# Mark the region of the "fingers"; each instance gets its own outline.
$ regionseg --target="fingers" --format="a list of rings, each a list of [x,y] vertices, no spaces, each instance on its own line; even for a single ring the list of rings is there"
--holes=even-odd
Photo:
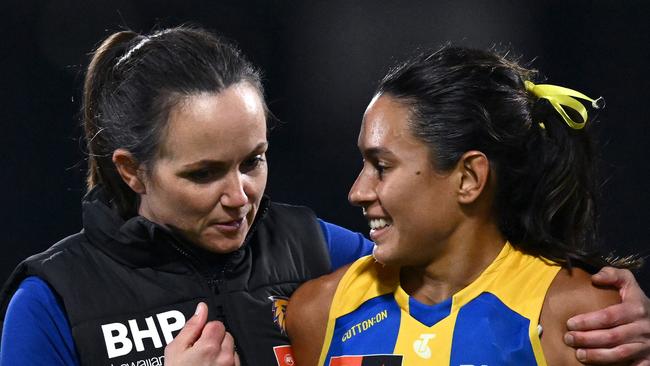
[[[650,366],[650,299],[647,298],[630,271],[605,267],[598,273],[592,276],[592,282],[597,285],[616,286],[623,302],[600,310],[575,316],[567,321],[567,327],[570,331],[565,334],[565,343],[576,348],[580,347],[576,352],[576,358],[584,363],[595,364],[607,364],[624,361],[633,361],[634,366]]]
[[[609,348],[617,346],[623,343],[641,342],[645,341],[642,336],[643,332],[636,323],[622,325],[611,329],[594,330],[586,332],[572,331],[565,333],[564,340],[567,345],[576,348]]]
[[[230,333],[226,332],[222,342],[221,343],[221,350],[218,356],[216,361],[217,365],[235,365],[236,363],[235,355],[236,355],[235,349],[234,340]]]
[[[617,304],[595,311],[575,316],[567,320],[567,329],[574,331],[585,331],[610,328],[629,323],[644,318],[645,310],[642,305],[638,306],[634,304],[623,303]]]
[[[617,363],[624,361],[629,361],[637,355],[643,352],[645,348],[645,345],[641,343],[629,343],[610,349],[578,349],[576,352],[576,357],[580,362],[588,364],[601,365]]]
[[[236,356],[234,339],[230,333],[226,332],[223,323],[216,321],[211,321],[206,324],[199,340],[194,344],[193,349],[201,354],[201,358],[207,360],[212,360],[211,364],[219,366],[227,366],[238,365],[239,360]]]
[[[197,348],[204,348],[210,350],[215,350],[215,356],[221,349],[221,345],[223,341],[226,334],[225,327],[222,322],[216,321],[212,321],[205,324],[205,325],[199,339],[193,344]]]
[[[180,332],[168,346],[168,347],[173,349],[178,348],[185,349],[192,346],[199,338],[203,332],[208,316],[207,305],[201,301],[197,306],[195,313],[186,323]]]
[[[636,288],[640,289],[633,274],[629,270],[623,269],[618,269],[611,267],[603,267],[600,271],[592,276],[592,282],[597,285],[609,286],[613,286],[621,290],[632,288]]]
[[[241,362],[239,356],[237,352],[234,353],[235,362],[235,366],[241,366]],[[648,366],[650,366],[649,364]]]

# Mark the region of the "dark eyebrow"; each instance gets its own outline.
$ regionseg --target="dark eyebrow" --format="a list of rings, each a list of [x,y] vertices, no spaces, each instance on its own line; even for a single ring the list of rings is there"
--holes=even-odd
[[[217,161],[213,160],[204,159],[198,161],[187,164],[182,167],[185,170],[189,170],[197,168],[204,168],[208,167],[213,169],[216,168],[223,168],[227,166],[227,163],[221,161]]]
[[[198,161],[190,163],[183,165],[183,169],[188,169],[203,168],[207,167],[213,169],[224,168],[228,166],[228,163],[222,161],[203,159]],[[266,141],[260,143],[256,146],[255,146],[251,152],[251,154],[254,154],[261,150],[268,148],[268,142]]]
[[[391,151],[385,148],[381,147],[369,147],[371,148],[364,149],[362,150],[362,154],[367,157],[370,157],[375,158],[379,156],[386,155],[392,156],[393,154]]]

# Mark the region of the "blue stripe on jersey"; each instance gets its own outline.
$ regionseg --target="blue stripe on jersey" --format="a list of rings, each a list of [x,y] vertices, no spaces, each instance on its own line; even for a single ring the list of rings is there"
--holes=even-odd
[[[392,354],[394,349],[400,326],[401,311],[392,293],[369,299],[352,313],[339,317],[336,321],[331,344],[326,360],[325,365],[329,365],[329,359],[334,355]]]
[[[529,320],[510,309],[493,294],[485,292],[461,308],[455,325],[451,351],[451,365],[537,365],[528,335]]]
[[[431,305],[422,304],[413,297],[409,297],[409,311],[410,315],[421,323],[429,327],[430,327],[447,317],[451,313],[452,299],[450,298],[440,303]]]

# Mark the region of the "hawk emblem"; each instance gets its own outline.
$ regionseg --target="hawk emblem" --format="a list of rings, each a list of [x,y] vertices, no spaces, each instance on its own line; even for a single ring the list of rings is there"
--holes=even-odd
[[[286,335],[285,318],[286,310],[288,303],[288,297],[280,296],[268,296],[272,303],[272,308],[273,320],[275,324],[280,330],[283,335]]]

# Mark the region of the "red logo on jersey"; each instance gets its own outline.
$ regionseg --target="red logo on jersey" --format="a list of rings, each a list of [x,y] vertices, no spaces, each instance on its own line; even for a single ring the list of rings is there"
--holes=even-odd
[[[277,365],[280,366],[296,366],[292,354],[292,350],[290,345],[285,345],[283,346],[277,346],[273,348],[276,357]]]
[[[402,355],[359,355],[355,356],[341,356],[331,357],[330,362],[330,366],[401,366],[403,357]]]

